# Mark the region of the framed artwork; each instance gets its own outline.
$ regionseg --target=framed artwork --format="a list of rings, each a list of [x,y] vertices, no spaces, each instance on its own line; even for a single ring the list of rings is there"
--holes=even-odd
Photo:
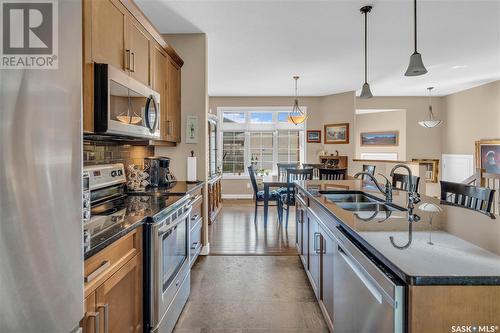
[[[349,143],[349,123],[342,123],[338,124],[328,124],[324,125],[324,144],[345,144]]]
[[[321,130],[307,130],[307,143],[321,143]]]
[[[188,143],[193,144],[198,143],[198,117],[196,116],[187,116],[186,123],[186,143]]]
[[[399,131],[386,131],[384,132],[366,132],[360,134],[360,140],[361,146],[399,146]]]
[[[489,173],[500,174],[500,139],[498,140],[484,140],[476,141],[475,145],[476,147],[476,167],[479,168],[484,169],[485,172]]]

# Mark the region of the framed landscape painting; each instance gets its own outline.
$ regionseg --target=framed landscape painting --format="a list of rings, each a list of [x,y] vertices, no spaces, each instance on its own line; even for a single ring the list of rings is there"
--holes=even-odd
[[[349,123],[342,123],[338,124],[330,124],[324,125],[324,144],[345,144],[349,143]]]
[[[321,143],[321,130],[307,130],[307,143]]]
[[[500,174],[500,139],[498,140],[484,140],[476,141],[476,167],[483,169],[486,173]]]
[[[361,146],[398,146],[399,142],[399,131],[386,131],[384,132],[366,132],[360,134],[360,138]]]

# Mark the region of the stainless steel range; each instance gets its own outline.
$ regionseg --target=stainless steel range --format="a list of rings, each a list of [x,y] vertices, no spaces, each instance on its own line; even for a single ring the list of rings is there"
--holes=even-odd
[[[191,209],[190,196],[160,195],[156,192],[150,194],[146,191],[139,194],[127,193],[126,188],[126,179],[123,164],[110,164],[85,167],[84,171],[89,177],[91,216],[84,224],[86,247],[92,247],[92,239],[96,243],[107,239],[114,229],[118,229],[134,217],[143,217],[147,220],[144,226],[144,326],[146,332],[171,333],[190,293],[190,271],[189,258],[190,254],[189,225]]]

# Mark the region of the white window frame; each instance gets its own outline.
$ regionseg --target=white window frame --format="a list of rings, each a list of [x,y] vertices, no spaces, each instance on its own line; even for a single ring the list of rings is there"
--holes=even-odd
[[[285,112],[289,113],[291,109],[290,105],[285,107],[217,107],[217,115],[219,119],[218,137],[219,147],[218,146],[219,159],[222,159],[223,149],[223,131],[235,132],[242,131],[245,133],[244,149],[244,164],[245,162],[244,174],[237,174],[223,173],[223,179],[237,179],[248,178],[248,172],[246,168],[251,163],[250,144],[250,132],[273,132],[273,166],[272,175],[277,175],[277,169],[276,165],[278,158],[278,131],[289,130],[299,131],[299,158],[301,162],[305,162],[306,150],[306,138],[307,120],[302,124],[296,125],[286,122],[278,122],[278,112]],[[250,124],[250,112],[260,112],[262,111],[268,111],[273,113],[273,120],[272,124]],[[245,112],[245,123],[223,123],[223,112]],[[307,108],[304,106],[299,107],[307,114]]]

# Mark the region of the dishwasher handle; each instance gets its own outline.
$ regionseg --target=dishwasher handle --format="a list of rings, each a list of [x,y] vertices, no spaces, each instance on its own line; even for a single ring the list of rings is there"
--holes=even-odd
[[[338,250],[341,257],[356,275],[359,279],[373,296],[380,305],[383,301],[383,296],[379,289],[380,289],[373,281],[373,280],[364,273],[359,265],[354,262],[343,248],[338,244]]]

